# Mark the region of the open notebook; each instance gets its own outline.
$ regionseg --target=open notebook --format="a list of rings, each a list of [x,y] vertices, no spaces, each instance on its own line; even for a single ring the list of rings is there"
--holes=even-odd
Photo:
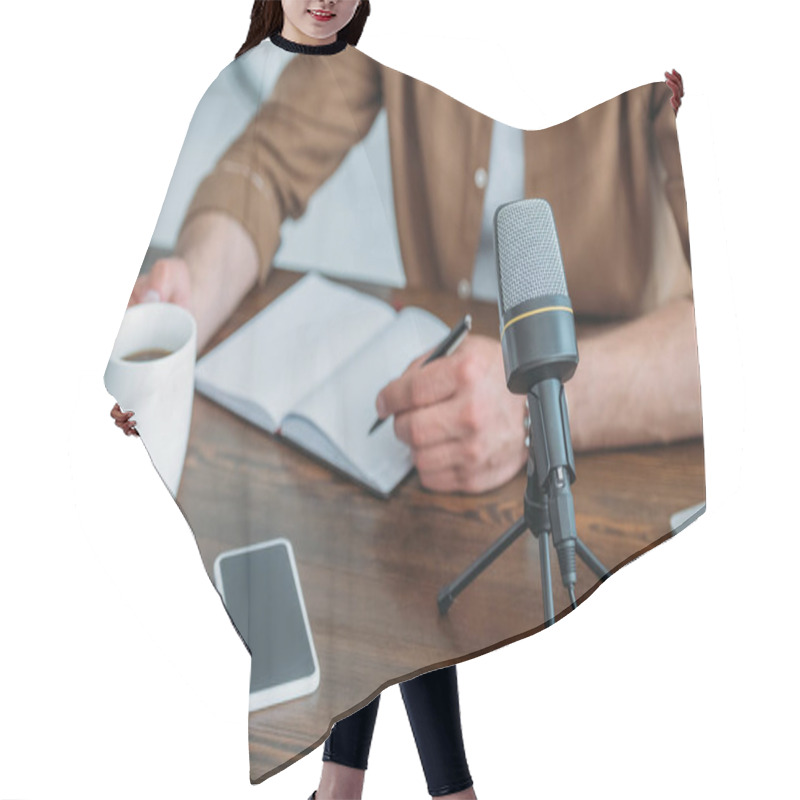
[[[386,423],[369,436],[369,429],[376,418],[375,399],[385,384],[401,375],[411,361],[437,345],[448,333],[448,326],[425,310],[408,307],[398,312],[383,301],[310,273],[199,361],[196,368],[196,390],[268,432],[278,434],[356,480],[378,494],[386,497],[413,467],[410,449],[395,437],[392,424]]]

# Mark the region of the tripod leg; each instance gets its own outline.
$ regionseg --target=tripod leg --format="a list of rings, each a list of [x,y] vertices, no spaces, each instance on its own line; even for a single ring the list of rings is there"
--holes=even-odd
[[[547,531],[541,531],[538,537],[540,561],[540,567],[542,583],[542,590],[545,624],[546,628],[550,626],[554,623],[554,609],[552,583],[549,552],[549,540]]]
[[[514,542],[527,528],[525,518],[521,517],[474,562],[465,571],[449,584],[439,591],[437,601],[440,614],[446,614],[456,597],[482,572]]]
[[[578,537],[576,540],[576,550],[578,555],[602,581],[606,580],[609,576],[609,571],[587,546]]]

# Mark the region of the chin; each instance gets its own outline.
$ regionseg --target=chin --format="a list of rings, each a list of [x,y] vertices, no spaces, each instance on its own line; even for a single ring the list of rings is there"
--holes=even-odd
[[[339,32],[338,30],[333,33],[329,33],[322,35],[315,31],[303,30],[303,32],[305,35],[318,41],[322,41],[331,37],[338,38]]]

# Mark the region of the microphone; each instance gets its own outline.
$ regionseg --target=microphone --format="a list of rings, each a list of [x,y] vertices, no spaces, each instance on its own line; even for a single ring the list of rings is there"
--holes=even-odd
[[[578,363],[578,357],[572,306],[567,290],[560,248],[551,207],[546,200],[532,199],[503,204],[496,210],[494,220],[499,293],[498,298],[501,337],[508,389],[514,393],[526,394],[534,383],[545,378],[555,377],[564,382],[572,376]]]
[[[528,529],[538,539],[545,625],[555,622],[548,541],[550,533],[558,555],[561,576],[573,608],[578,608],[575,596],[577,554],[602,581],[610,572],[577,536],[571,486],[576,476],[564,385],[579,365],[573,311],[566,284],[560,248],[550,205],[542,198],[502,204],[495,212],[494,225],[501,341],[507,386],[511,392],[527,395],[530,423],[524,513],[486,551],[453,581],[441,589],[436,600],[441,614],[446,613],[457,596]]]
[[[577,537],[571,486],[576,477],[566,401],[563,384],[572,377],[578,364],[578,353],[572,304],[568,295],[560,248],[550,204],[542,199],[530,199],[503,204],[496,210],[494,219],[501,342],[507,386],[512,393],[527,394],[530,420],[530,446],[525,503],[536,512],[544,530],[551,528],[564,584],[574,601],[573,588],[577,579],[575,558]]]

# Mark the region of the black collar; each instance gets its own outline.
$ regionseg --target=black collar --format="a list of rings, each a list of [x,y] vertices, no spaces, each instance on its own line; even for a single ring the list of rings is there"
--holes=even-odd
[[[344,39],[338,39],[332,43],[324,45],[316,45],[316,46],[300,44],[283,37],[280,33],[275,33],[270,38],[273,44],[287,51],[295,53],[314,55],[329,55],[339,53],[347,47],[347,41]]]

